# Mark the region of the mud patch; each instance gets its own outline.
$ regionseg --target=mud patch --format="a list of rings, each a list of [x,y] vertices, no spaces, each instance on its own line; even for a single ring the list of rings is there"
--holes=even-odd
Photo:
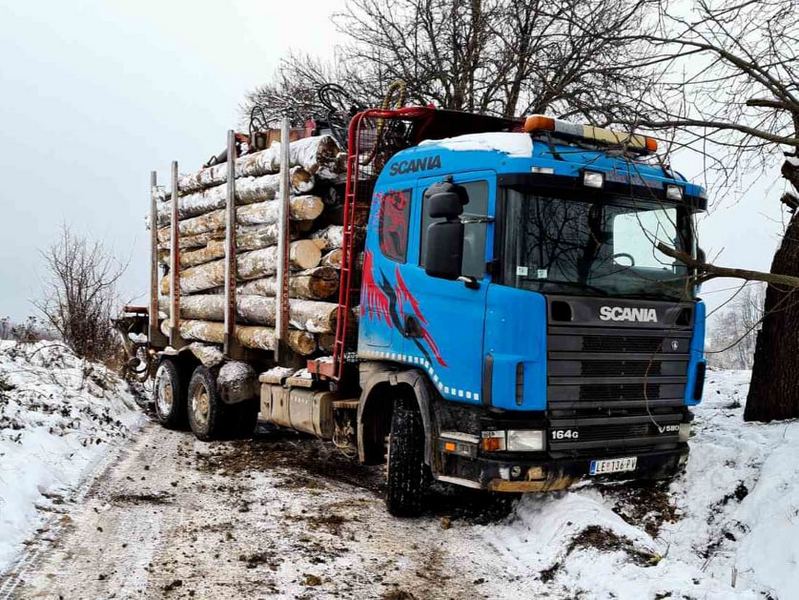
[[[288,488],[323,489],[325,480],[340,482],[362,488],[376,494],[382,494],[384,486],[382,469],[358,464],[355,460],[344,455],[333,446],[319,439],[286,431],[271,431],[259,429],[254,439],[212,444],[208,453],[194,453],[197,470],[233,476],[244,474],[253,471],[269,471],[280,470],[281,484]],[[284,472],[288,469],[292,470],[291,475]]]
[[[110,502],[117,504],[148,504],[161,505],[170,504],[174,501],[174,497],[170,494],[164,492],[158,493],[118,494],[111,497]]]
[[[657,537],[663,524],[676,522],[679,518],[678,511],[668,490],[669,482],[632,482],[621,485],[598,487],[603,496],[616,500],[612,510],[633,526],[642,528],[653,538]]]
[[[606,552],[615,551],[624,551],[638,566],[654,566],[662,559],[659,555],[638,549],[628,537],[621,536],[610,530],[596,525],[592,525],[582,530],[570,543],[566,552],[567,556],[577,549],[585,549],[592,548]]]

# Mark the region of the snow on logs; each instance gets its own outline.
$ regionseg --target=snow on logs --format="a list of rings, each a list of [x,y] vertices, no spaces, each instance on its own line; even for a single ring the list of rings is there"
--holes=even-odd
[[[343,233],[339,221],[342,175],[347,170],[344,155],[330,136],[299,139],[290,144],[290,182],[289,217],[291,224],[289,235],[289,327],[287,344],[298,354],[307,355],[330,348],[336,327],[337,304],[334,299],[338,291],[341,264]],[[280,143],[276,142],[269,149],[237,158],[235,165],[236,235],[237,259],[236,338],[241,345],[252,349],[274,350],[278,284],[275,275],[277,270],[280,199]],[[186,341],[215,345],[224,343],[225,281],[225,241],[228,164],[220,164],[179,178],[177,203],[180,258],[180,334]],[[170,192],[157,192],[158,259],[163,266],[169,267],[172,205]],[[166,313],[169,308],[169,275],[160,281],[160,307]],[[161,323],[162,332],[169,333],[169,319]]]
[[[290,143],[290,167],[300,167],[317,178],[331,180],[337,179],[346,169],[346,163],[335,140],[330,136],[318,136],[300,139]],[[243,177],[256,177],[279,172],[280,166],[281,147],[280,142],[274,142],[268,149],[243,156],[235,162],[235,176],[237,180]],[[223,163],[179,178],[178,187],[183,194],[193,193],[209,187],[219,186],[227,181],[227,164]]]
[[[225,208],[227,200],[227,190],[226,186],[221,185],[179,197],[178,208],[179,219],[185,219],[203,214],[212,210]],[[235,193],[236,203],[244,205],[277,198],[280,185],[280,173],[275,173],[256,178],[249,177],[236,180]],[[302,195],[312,190],[314,186],[314,177],[301,167],[294,167],[290,172],[291,192],[295,195]],[[168,225],[171,219],[171,204],[163,201],[158,208],[158,226]]]

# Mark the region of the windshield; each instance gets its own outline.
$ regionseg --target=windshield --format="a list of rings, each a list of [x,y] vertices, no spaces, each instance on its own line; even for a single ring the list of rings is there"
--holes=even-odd
[[[515,287],[553,293],[639,297],[661,297],[665,299],[685,299],[691,291],[687,283],[688,270],[684,265],[658,251],[657,242],[692,254],[691,220],[687,209],[658,201],[623,197],[585,200],[547,196],[505,187],[503,282]]]

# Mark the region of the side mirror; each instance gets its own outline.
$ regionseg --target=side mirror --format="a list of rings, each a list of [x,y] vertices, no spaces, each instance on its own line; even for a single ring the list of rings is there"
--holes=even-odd
[[[459,221],[446,221],[431,224],[427,231],[427,243],[425,257],[425,272],[430,276],[453,280],[457,279],[461,274],[463,254],[464,225]]]
[[[697,257],[696,257],[699,262],[704,263],[706,262],[706,255],[705,251],[701,248],[697,246]]]
[[[425,193],[425,202],[428,208],[428,213],[431,218],[444,218],[448,220],[453,220],[460,216],[463,212],[463,206],[468,203],[468,193],[464,187],[448,182],[443,182],[432,185]]]
[[[464,226],[458,218],[463,212],[463,208],[468,202],[468,194],[465,188],[447,181],[431,185],[425,193],[425,202],[430,218],[446,220],[431,224],[426,231],[427,241],[424,266],[427,274],[434,277],[455,280],[461,275],[463,256]]]

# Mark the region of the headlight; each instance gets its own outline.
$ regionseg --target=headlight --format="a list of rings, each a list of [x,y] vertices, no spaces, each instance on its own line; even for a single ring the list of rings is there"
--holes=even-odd
[[[544,430],[507,430],[507,441],[506,446],[508,451],[525,452],[540,451],[544,450]]]
[[[691,428],[691,423],[681,423],[679,426],[679,442],[686,442],[689,440]]]

